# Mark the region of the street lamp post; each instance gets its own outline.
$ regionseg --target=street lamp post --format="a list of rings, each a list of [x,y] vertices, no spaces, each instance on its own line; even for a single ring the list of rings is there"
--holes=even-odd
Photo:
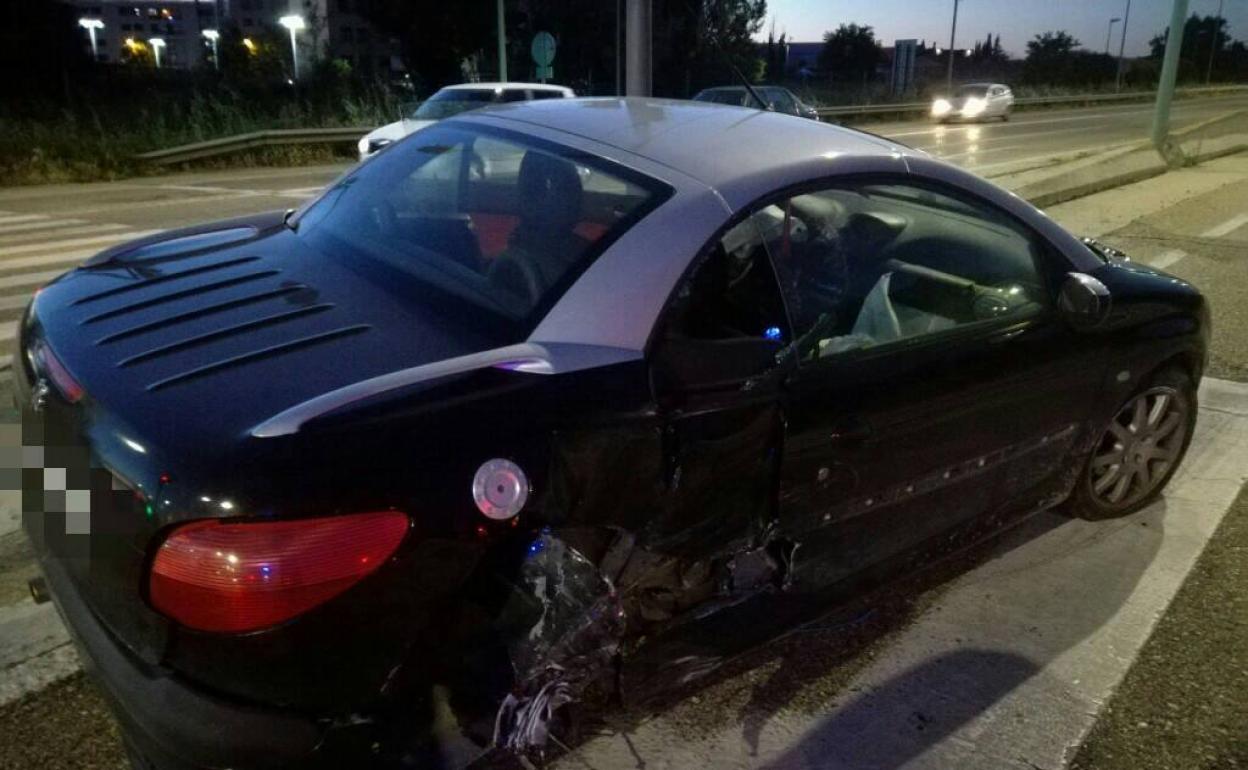
[[[161,66],[161,53],[166,44],[162,38],[158,37],[153,37],[148,41],[153,50],[155,66],[158,70]]]
[[[1218,10],[1215,22],[1213,38],[1211,42],[1211,47],[1206,76],[1206,84],[1211,83],[1212,70],[1215,56],[1220,38],[1223,7],[1223,0],[1219,0]]]
[[[218,45],[219,31],[215,29],[206,29],[202,31],[203,37],[207,39],[211,45],[214,69],[219,71]]]
[[[952,95],[953,85],[953,75],[954,61],[956,49],[955,45],[956,39],[956,29],[958,8],[959,0],[954,0],[954,6],[949,49],[949,57],[947,79],[947,92]]]
[[[289,30],[291,43],[293,67],[293,76],[296,81],[299,79],[299,65],[296,36],[298,31],[305,29],[306,25],[302,16],[296,15],[289,15],[279,18],[279,24]]]
[[[1105,51],[1106,55],[1109,55],[1112,33],[1112,29],[1114,24],[1123,20],[1119,17],[1114,17],[1109,20],[1107,32]]]
[[[506,32],[504,0],[497,0],[496,14],[499,82],[508,82],[507,58],[506,53]]]
[[[1125,42],[1129,20],[1131,0],[1127,0],[1126,5],[1121,33],[1120,46],[1116,76],[1115,91],[1120,92],[1124,71],[1123,64],[1124,60]]]
[[[92,53],[92,59],[98,62],[98,52],[96,32],[104,27],[104,23],[100,19],[88,18],[84,18],[79,19],[79,26],[88,31]]]

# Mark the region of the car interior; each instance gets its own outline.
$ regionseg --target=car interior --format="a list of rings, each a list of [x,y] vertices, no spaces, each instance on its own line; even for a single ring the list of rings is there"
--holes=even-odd
[[[799,196],[764,207],[726,233],[677,294],[669,316],[668,338],[720,340],[744,337],[783,339],[804,361],[882,345],[1003,318],[1022,319],[1042,311],[1049,301],[1036,240],[1002,215],[923,188],[878,184],[832,189]]]
[[[650,201],[653,191],[608,172],[552,153],[487,136],[469,137],[460,142],[428,145],[414,149],[416,163],[407,163],[383,193],[366,202],[366,223],[356,231],[357,240],[367,239],[370,255],[418,278],[455,293],[482,299],[486,305],[516,319],[524,318],[570,281],[595,246],[617,226],[626,226],[631,216]],[[393,163],[404,157],[397,153],[387,159]]]

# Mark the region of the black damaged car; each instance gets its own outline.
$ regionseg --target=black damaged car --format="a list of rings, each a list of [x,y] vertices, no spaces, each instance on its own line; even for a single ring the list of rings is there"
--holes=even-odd
[[[42,289],[25,315],[14,368],[29,456],[63,469],[70,492],[43,489],[38,462],[26,470],[25,528],[85,663],[114,707],[136,768],[431,766],[469,761],[479,753],[538,751],[572,705],[627,702],[692,679],[803,617],[972,544],[1039,510],[1065,503],[1077,515],[1101,518],[1133,512],[1157,496],[1180,462],[1192,434],[1210,324],[1203,297],[1188,284],[1075,238],[1020,199],[926,155],[866,134],[772,113],[700,103],[610,99],[534,101],[460,116],[415,133],[346,175],[301,209],[165,233],[105,251]]]

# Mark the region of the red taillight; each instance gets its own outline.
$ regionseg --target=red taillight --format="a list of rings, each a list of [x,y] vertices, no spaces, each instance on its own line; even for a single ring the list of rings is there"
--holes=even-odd
[[[80,401],[85,392],[81,385],[74,379],[47,346],[40,344],[36,354],[37,362],[65,399],[72,404]]]
[[[151,602],[155,608],[186,627],[215,632],[243,632],[274,626],[324,603],[377,569],[399,546],[408,528],[408,517],[402,512],[384,511],[313,519],[242,523],[225,520],[197,521],[174,530],[160,547],[154,559],[149,584]]]

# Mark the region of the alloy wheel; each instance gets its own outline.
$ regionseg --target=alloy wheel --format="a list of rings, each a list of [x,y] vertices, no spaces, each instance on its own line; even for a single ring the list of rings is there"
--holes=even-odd
[[[1100,504],[1108,508],[1126,508],[1149,496],[1163,484],[1181,456],[1188,431],[1188,401],[1182,393],[1173,387],[1157,386],[1135,396],[1124,405],[1110,422],[1092,457],[1087,478],[1092,497]]]

